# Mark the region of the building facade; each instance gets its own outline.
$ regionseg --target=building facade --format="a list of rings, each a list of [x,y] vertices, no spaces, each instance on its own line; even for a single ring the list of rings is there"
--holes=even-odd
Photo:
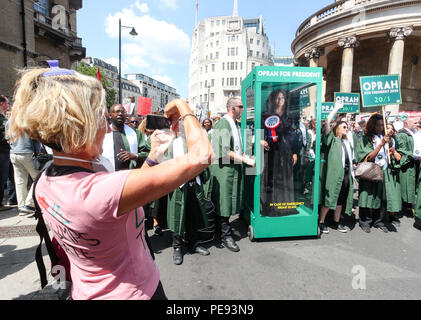
[[[235,0],[233,16],[220,16],[208,18],[198,23],[193,32],[192,41],[192,49],[190,59],[189,84],[189,102],[191,107],[196,110],[196,114],[210,112],[212,116],[220,116],[226,113],[226,102],[231,96],[241,96],[241,82],[255,66],[273,65],[268,38],[264,31],[262,17],[255,19],[247,19],[237,16],[237,9]]]
[[[324,68],[324,101],[333,101],[334,92],[360,92],[359,76],[391,74],[399,74],[401,77],[402,105],[386,106],[386,110],[396,113],[400,111],[420,110],[421,106],[421,66],[419,61],[421,56],[421,1],[397,0],[339,0],[322,9],[304,21],[297,30],[295,39],[292,44],[292,49],[297,64]],[[363,113],[377,111],[372,108],[366,110],[362,108]]]
[[[77,10],[82,9],[82,0],[35,0],[24,0],[18,1],[0,0],[0,92],[12,97],[17,75],[16,69],[27,67],[45,65],[45,60],[59,60],[61,67],[72,68],[76,62],[85,57],[86,50],[82,45],[82,39],[77,36]]]
[[[172,100],[180,98],[180,95],[176,91],[176,89],[170,86],[152,78],[147,76],[140,73],[135,74],[127,74],[125,75],[129,82],[136,85],[140,90],[140,96],[152,98],[152,107],[151,112],[158,113],[163,113],[166,104]]]

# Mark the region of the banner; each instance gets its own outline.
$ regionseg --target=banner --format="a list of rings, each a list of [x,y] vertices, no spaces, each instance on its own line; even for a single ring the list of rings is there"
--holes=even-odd
[[[152,105],[152,98],[142,97],[138,97],[138,103],[137,114],[140,116],[145,116],[151,113]]]
[[[379,75],[377,76],[370,76],[360,77],[360,81],[361,93],[364,107],[375,107],[389,105],[396,105],[402,103],[400,83],[400,75]]]
[[[343,101],[344,105],[344,107],[339,110],[337,114],[344,113],[359,113],[360,107],[360,97],[359,93],[343,93],[338,92],[334,93],[334,101]]]

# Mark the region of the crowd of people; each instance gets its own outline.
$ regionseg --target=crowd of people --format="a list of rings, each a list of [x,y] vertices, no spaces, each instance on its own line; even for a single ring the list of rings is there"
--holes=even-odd
[[[167,227],[172,234],[173,262],[177,265],[182,264],[185,244],[190,252],[206,256],[211,254],[204,244],[213,241],[216,234],[223,246],[233,252],[239,252],[240,248],[234,239],[229,217],[242,213],[244,198],[244,179],[246,168],[255,167],[255,154],[245,154],[240,126],[244,107],[240,97],[233,97],[228,100],[225,115],[215,123],[210,119],[199,122],[187,103],[182,100],[174,100],[165,107],[165,116],[171,120],[171,130],[148,130],[144,119],[128,114],[122,105],[117,104],[107,109],[104,90],[98,80],[70,70],[55,67],[24,70],[18,82],[9,121],[3,115],[10,107],[7,97],[0,96],[0,129],[2,133],[0,148],[1,177],[0,192],[2,196],[9,176],[9,162],[13,166],[16,201],[21,214],[34,214],[36,206],[49,225],[54,236],[71,261],[72,299],[166,299],[147,231],[147,222],[151,222],[154,234],[161,236]],[[345,219],[359,208],[359,224],[366,233],[375,227],[387,232],[389,223],[399,227],[399,218],[403,213],[414,218],[414,228],[421,229],[421,177],[419,173],[421,156],[421,124],[412,118],[405,119],[403,128],[396,132],[393,122],[384,123],[383,115],[375,113],[366,121],[349,122],[346,114],[336,114],[344,106],[338,102],[322,125],[321,134],[319,209],[319,224],[321,233],[329,233],[327,215],[333,210],[333,228],[341,232],[349,232]],[[287,91],[275,89],[268,97],[262,119],[263,136],[260,142],[250,141],[261,145],[264,169],[261,173],[261,215],[280,216],[297,214],[295,207],[276,209],[275,203],[296,203],[298,199],[312,201],[316,158],[316,121],[294,120],[289,116]],[[53,156],[53,161],[43,168],[34,170],[33,154],[38,152],[37,142]],[[369,166],[376,176],[365,175],[364,166]]]

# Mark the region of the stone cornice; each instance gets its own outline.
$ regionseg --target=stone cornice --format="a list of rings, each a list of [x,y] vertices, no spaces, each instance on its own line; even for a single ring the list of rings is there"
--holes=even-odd
[[[389,38],[389,31],[396,27],[412,26],[416,30],[421,29],[421,1],[382,1],[370,4],[365,6],[362,15],[355,11],[344,11],[322,21],[314,24],[299,34],[292,44],[292,50],[295,56],[304,57],[306,52],[313,47],[318,47],[322,48],[337,43],[340,38],[355,35],[359,38],[368,38],[366,36],[383,34],[386,40]],[[382,11],[388,14],[378,15]],[[410,14],[404,14],[406,9]],[[405,8],[404,12],[399,8]],[[400,9],[399,13],[395,10]]]

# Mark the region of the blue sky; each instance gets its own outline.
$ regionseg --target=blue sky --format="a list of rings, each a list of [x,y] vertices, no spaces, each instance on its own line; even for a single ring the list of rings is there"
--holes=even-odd
[[[78,11],[78,36],[83,39],[83,44],[87,49],[87,56],[100,58],[118,67],[118,19],[122,18],[122,24],[126,26],[134,26],[139,35],[135,38],[129,35],[130,29],[122,29],[122,73],[142,73],[175,87],[182,98],[188,98],[188,86],[189,58],[191,46],[191,37],[195,24],[196,0],[84,0],[83,8]],[[291,55],[291,44],[298,26],[307,18],[320,9],[334,2],[333,0],[261,0],[257,1],[245,0],[238,0],[238,6],[239,16],[246,18],[256,18],[262,15],[265,29],[276,55]],[[234,0],[199,0],[198,22],[212,16],[232,15]]]

